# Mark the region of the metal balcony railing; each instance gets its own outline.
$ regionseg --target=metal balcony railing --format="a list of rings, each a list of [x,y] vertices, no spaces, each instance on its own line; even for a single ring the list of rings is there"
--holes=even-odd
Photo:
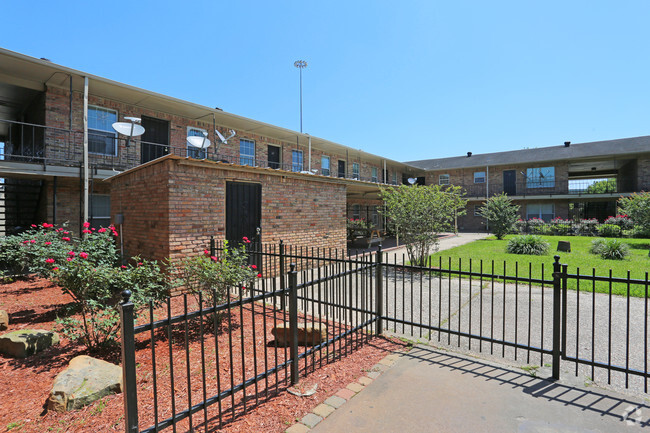
[[[218,146],[212,146],[206,149],[200,149],[189,146],[185,143],[179,144],[165,144],[149,142],[138,139],[128,140],[113,133],[89,130],[88,136],[89,150],[89,163],[93,168],[123,171],[168,154],[199,159],[204,159],[246,166],[269,168],[297,172],[383,184],[394,184],[389,177],[385,183],[380,177],[366,177],[351,172],[343,173],[330,169],[316,169],[308,170],[305,163],[286,163],[260,159],[250,156],[228,154],[223,152],[217,153]],[[76,167],[83,163],[83,131],[71,130],[49,126],[0,119],[0,131],[6,131],[4,138],[0,137],[0,159],[5,161]]]

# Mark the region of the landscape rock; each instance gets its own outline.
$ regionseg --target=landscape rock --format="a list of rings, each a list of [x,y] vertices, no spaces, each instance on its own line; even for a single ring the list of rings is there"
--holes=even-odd
[[[570,241],[558,241],[557,251],[566,252],[571,252],[571,246]]]
[[[298,344],[305,346],[311,345],[312,346],[325,342],[327,339],[327,325],[319,322],[306,324],[303,322],[298,322]],[[289,322],[274,327],[271,332],[274,337],[275,337],[276,345],[281,346],[288,346],[290,343],[290,326]]]
[[[59,336],[56,332],[44,330],[23,329],[10,332],[0,336],[0,353],[19,358],[25,358],[41,351],[51,346],[58,344],[60,340]]]
[[[8,328],[9,322],[9,318],[8,313],[4,310],[0,310],[0,331],[5,330]]]
[[[68,368],[59,373],[55,379],[47,403],[48,410],[63,412],[80,408],[108,395],[122,392],[122,371],[121,367],[102,360],[97,359],[84,355],[73,358],[70,362]]]

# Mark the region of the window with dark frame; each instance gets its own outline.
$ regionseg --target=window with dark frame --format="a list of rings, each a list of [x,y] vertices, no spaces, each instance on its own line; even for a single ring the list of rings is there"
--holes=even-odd
[[[88,152],[90,153],[111,156],[117,156],[117,133],[113,130],[112,126],[118,119],[117,111],[96,106],[88,106]]]

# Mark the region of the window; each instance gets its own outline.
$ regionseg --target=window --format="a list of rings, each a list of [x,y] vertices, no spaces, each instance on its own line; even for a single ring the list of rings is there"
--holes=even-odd
[[[450,178],[449,174],[442,174],[440,175],[439,176],[439,185],[449,185],[450,183]]]
[[[117,156],[117,143],[116,139],[117,135],[111,126],[118,120],[117,111],[89,105],[88,110],[88,150],[90,153],[114,156]]]
[[[90,197],[90,219],[91,227],[97,229],[101,227],[108,227],[110,224],[110,195],[98,194],[92,194]]]
[[[397,172],[393,172],[392,175],[391,184],[393,185],[397,185]]]
[[[357,162],[353,163],[352,172],[352,178],[358,180],[360,179],[360,168],[359,163],[355,163]]]
[[[192,146],[188,141],[187,146],[187,156],[192,158],[201,159],[205,159],[207,154],[207,148],[202,149]],[[187,137],[195,136],[200,137],[204,137],[204,133],[208,132],[199,128],[191,127],[187,127]]]
[[[527,188],[550,188],[554,187],[555,180],[554,171],[554,167],[542,167],[538,168],[528,168],[526,175],[526,184]]]
[[[324,176],[330,176],[330,157],[328,156],[322,156],[321,159],[321,174]]]
[[[255,142],[252,140],[244,139],[240,139],[240,165],[246,165],[255,166]]]
[[[484,172],[474,172],[474,183],[476,184],[481,183],[485,183],[486,181],[486,173]]]
[[[374,182],[378,182],[378,171],[377,167],[372,167],[371,174],[371,181]]]
[[[292,153],[292,171],[296,172],[300,172],[303,171],[303,152],[299,150],[293,150]]]
[[[547,222],[552,220],[555,216],[554,211],[554,203],[549,203],[547,204],[528,204],[526,209],[527,213],[527,219],[532,219],[534,218],[541,219]]]
[[[352,219],[359,219],[360,217],[360,205],[358,204],[353,204],[352,207]]]

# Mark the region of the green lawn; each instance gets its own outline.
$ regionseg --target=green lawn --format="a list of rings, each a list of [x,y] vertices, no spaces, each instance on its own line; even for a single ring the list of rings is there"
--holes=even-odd
[[[452,270],[458,270],[460,262],[463,271],[469,271],[471,261],[472,271],[479,272],[482,259],[484,273],[491,273],[494,265],[494,273],[498,275],[505,275],[514,276],[516,271],[518,276],[528,278],[532,272],[532,278],[552,280],[554,254],[560,255],[560,263],[568,264],[568,274],[592,275],[594,268],[597,276],[608,276],[611,268],[612,277],[626,278],[628,270],[632,279],[646,280],[646,272],[650,271],[650,260],[648,253],[650,246],[650,239],[623,239],[630,247],[630,255],[624,260],[605,260],[588,252],[595,237],[569,236],[540,236],[550,244],[550,251],[548,255],[542,256],[518,255],[505,253],[507,241],[514,235],[510,235],[499,241],[493,236],[451,249],[439,252],[430,257],[432,267],[438,267],[442,262],[442,269],[448,269],[450,261]],[[572,253],[556,252],[558,240],[567,240],[571,242]],[[644,296],[645,290],[644,285],[631,285],[631,296]],[[614,283],[612,293],[625,294],[627,290],[626,283]],[[596,291],[605,293],[609,291],[609,282],[596,282]],[[580,281],[580,290],[592,290],[592,281]],[[577,286],[575,279],[568,279],[568,287],[575,290]]]

